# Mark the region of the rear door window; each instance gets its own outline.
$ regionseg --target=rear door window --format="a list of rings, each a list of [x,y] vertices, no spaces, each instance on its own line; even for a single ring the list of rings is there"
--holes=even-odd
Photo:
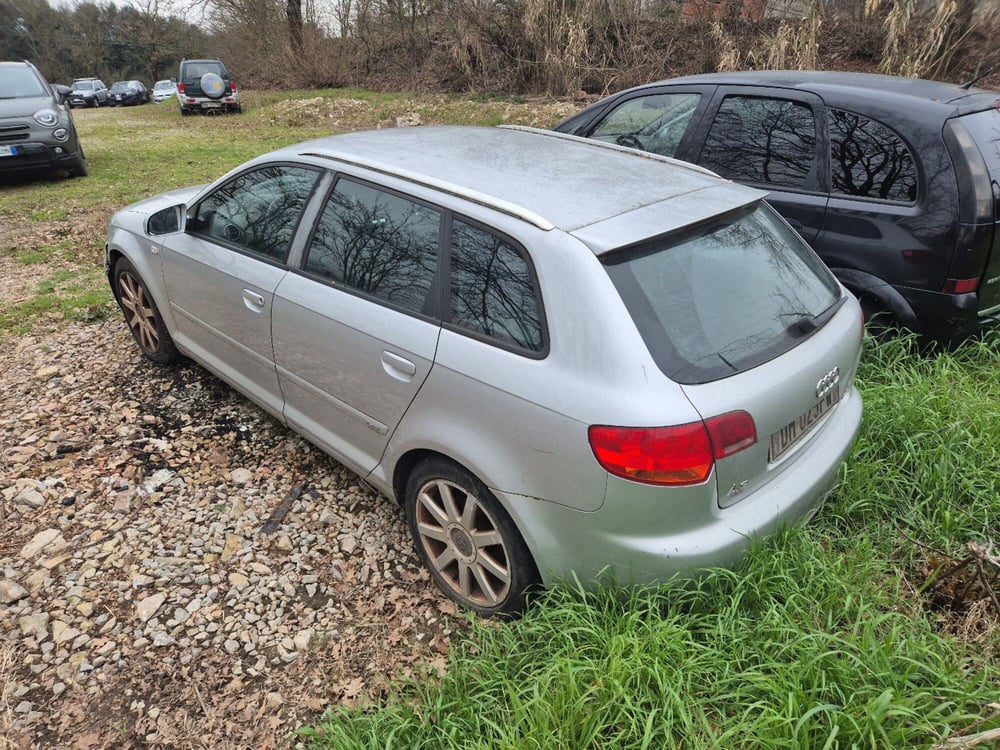
[[[757,366],[793,348],[805,335],[823,324],[841,298],[840,286],[812,250],[780,220],[769,206],[762,204],[698,228],[651,241],[640,246],[611,253],[601,258],[657,364],[675,383],[694,384],[713,381]]]
[[[739,181],[797,189],[813,189],[815,185],[818,166],[816,124],[812,108],[806,104],[788,99],[750,96],[727,96],[722,102],[710,128],[698,162],[724,177]]]
[[[339,178],[317,225],[306,258],[305,269],[315,275],[411,312],[427,312],[434,303],[431,288],[437,276],[440,234],[442,217],[439,210],[384,190],[345,178]]]
[[[642,150],[670,157],[674,156],[701,99],[701,95],[697,93],[664,93],[630,99],[611,111],[592,131],[589,137],[593,139]]]
[[[962,117],[960,121],[973,137],[980,152],[987,165],[992,183],[994,196],[994,215],[1000,221],[1000,109],[993,109]]]
[[[917,170],[912,154],[899,135],[887,126],[873,119],[847,111],[830,109],[831,160],[832,193],[836,194],[906,203],[913,203],[917,197]]]

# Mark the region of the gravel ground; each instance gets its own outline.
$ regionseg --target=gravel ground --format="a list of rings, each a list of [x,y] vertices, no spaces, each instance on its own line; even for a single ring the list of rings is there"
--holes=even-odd
[[[60,325],[55,332],[0,342],[3,389],[0,428],[0,748],[274,747],[299,725],[316,719],[329,704],[353,704],[383,696],[391,679],[443,667],[451,634],[466,625],[418,564],[400,508],[360,486],[357,477],[310,446],[198,366],[158,367],[141,358],[117,313],[104,323]]]

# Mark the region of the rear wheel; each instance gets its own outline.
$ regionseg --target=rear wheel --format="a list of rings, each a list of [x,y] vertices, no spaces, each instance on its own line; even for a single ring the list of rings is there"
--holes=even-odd
[[[144,282],[132,264],[124,258],[117,260],[114,271],[114,279],[116,295],[130,331],[143,354],[154,362],[166,364],[178,361],[181,357]]]
[[[898,321],[892,311],[883,304],[881,300],[869,294],[862,293],[858,298],[864,315],[866,332],[876,338],[886,338],[893,332],[899,330],[900,326]]]
[[[524,610],[526,593],[539,582],[538,572],[524,541],[507,512],[485,485],[463,467],[441,458],[433,458],[417,466],[407,483],[405,505],[407,520],[419,555],[435,580],[448,596],[460,604],[485,616],[519,614]]]

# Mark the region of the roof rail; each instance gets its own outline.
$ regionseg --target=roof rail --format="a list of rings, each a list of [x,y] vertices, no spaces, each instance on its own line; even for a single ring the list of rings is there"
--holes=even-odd
[[[300,156],[310,156],[366,169],[440,191],[498,211],[531,224],[544,231],[551,231],[556,227],[553,223],[541,215],[510,202],[490,195],[389,164],[363,159],[352,158],[339,154],[331,154],[313,151],[302,151]]]
[[[701,166],[651,152],[636,149],[580,136],[532,127],[517,125],[498,125],[499,129],[520,131],[574,142],[582,142],[615,151],[670,164],[677,167],[685,168],[707,176],[720,177],[717,173]]]

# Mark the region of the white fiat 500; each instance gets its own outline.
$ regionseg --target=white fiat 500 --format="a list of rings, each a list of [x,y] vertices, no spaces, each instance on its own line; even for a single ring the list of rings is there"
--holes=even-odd
[[[731,184],[698,167],[579,138],[524,128],[419,127],[333,136],[276,151],[231,171],[211,185],[168,193],[124,208],[111,219],[106,258],[109,279],[138,347],[154,362],[194,359],[405,507],[416,550],[442,589],[460,603],[486,615],[519,611],[527,588],[574,574],[587,581],[606,573],[621,583],[661,581],[705,566],[735,564],[753,539],[815,512],[834,482],[859,426],[863,404],[853,384],[863,335],[860,308],[807,246],[752,189]]]

